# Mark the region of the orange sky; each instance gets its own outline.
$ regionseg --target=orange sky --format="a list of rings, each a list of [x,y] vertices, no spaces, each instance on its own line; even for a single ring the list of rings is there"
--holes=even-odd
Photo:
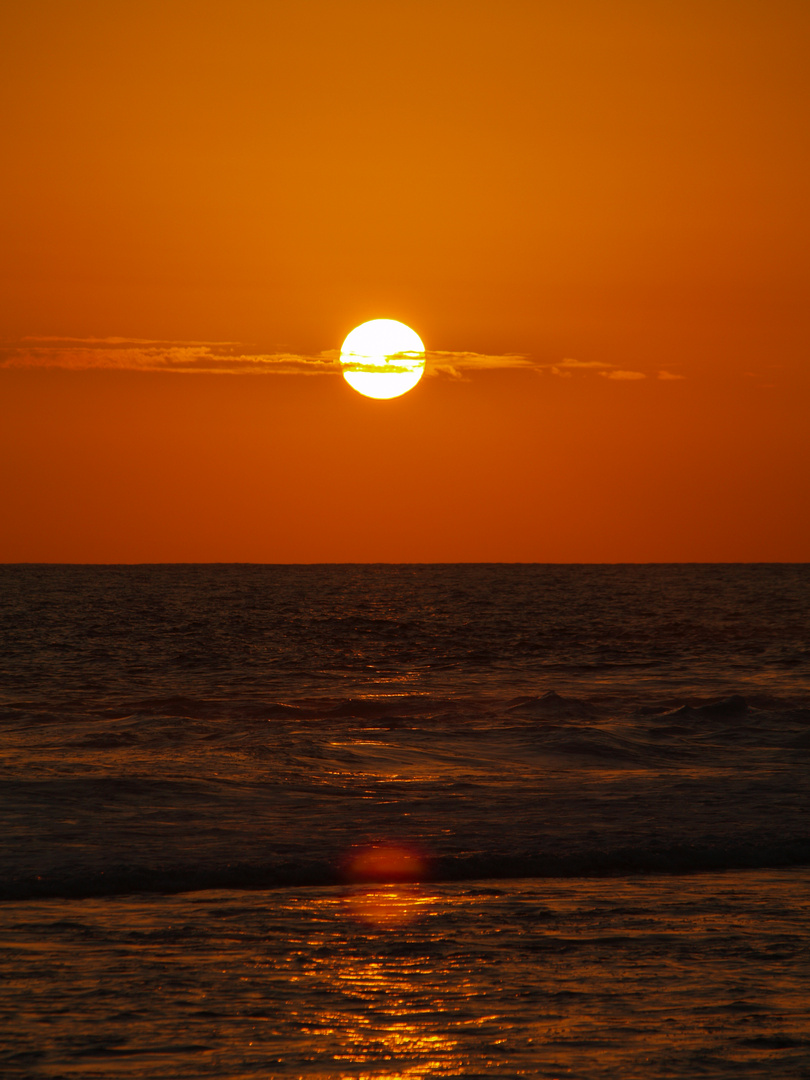
[[[803,0],[606,0],[545,2],[182,0],[6,0],[0,11],[0,82],[4,159],[0,182],[0,561],[810,561],[808,317],[810,5]],[[388,402],[360,398],[334,370],[333,354],[353,325],[377,317],[401,319],[426,341],[431,371],[410,395]]]

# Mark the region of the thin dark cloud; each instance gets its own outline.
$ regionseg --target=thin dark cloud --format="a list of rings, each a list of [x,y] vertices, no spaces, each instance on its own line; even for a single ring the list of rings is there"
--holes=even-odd
[[[305,354],[282,350],[275,351],[239,342],[186,341],[112,337],[106,338],[29,337],[0,347],[0,368],[54,368],[66,370],[108,370],[154,372],[272,375],[334,375],[343,372],[338,348]],[[468,351],[434,351],[426,351],[426,375],[462,379],[477,371],[494,370],[528,370],[563,378],[595,374],[616,381],[632,381],[647,378],[645,373],[621,368],[605,362],[567,358],[553,363],[538,361],[519,353],[491,354]],[[382,366],[360,360],[350,366],[351,370],[374,371],[412,371],[414,356],[402,354],[400,364]],[[685,377],[660,370],[656,377],[661,380],[678,380]]]
[[[632,370],[614,369],[604,371],[600,371],[599,374],[608,379],[624,381],[634,381],[644,379],[647,377],[644,373]]]
[[[235,342],[177,341],[118,338],[27,338],[18,343],[0,348],[0,366],[23,368],[58,368],[70,370],[111,370],[152,372],[260,374],[318,374],[340,371],[339,351],[333,350],[314,355],[295,354],[285,351],[272,352]]]
[[[0,347],[0,367],[31,368],[59,368],[69,370],[119,370],[124,371],[253,374],[336,374],[343,370],[338,349],[325,350],[315,354],[303,354],[286,351],[272,351],[236,342],[170,341],[114,337],[110,338],[43,338],[26,338],[19,342]],[[515,355],[488,355],[472,352],[427,352],[426,359],[428,373],[460,377],[472,370],[535,366],[527,358]],[[402,355],[402,367],[388,364],[385,368],[360,361],[350,366],[352,370],[374,371],[411,370],[413,357]]]
[[[645,379],[646,375],[641,372],[621,369],[612,364],[600,361],[583,361],[571,358],[567,358],[557,363],[543,365],[543,370],[557,377],[571,378],[577,375],[593,373],[609,379],[629,381]]]
[[[455,378],[463,378],[467,373],[483,370],[526,369],[536,369],[536,363],[523,354],[486,354],[469,351],[430,351],[425,354],[429,373],[440,375],[448,375]]]

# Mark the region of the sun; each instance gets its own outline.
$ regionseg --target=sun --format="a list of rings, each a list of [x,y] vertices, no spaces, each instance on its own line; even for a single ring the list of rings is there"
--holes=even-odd
[[[375,319],[359,325],[346,338],[341,349],[341,361],[345,380],[356,390],[366,396],[381,399],[388,399],[399,396],[413,388],[421,378],[425,367],[425,347],[418,335],[403,323],[388,319]]]

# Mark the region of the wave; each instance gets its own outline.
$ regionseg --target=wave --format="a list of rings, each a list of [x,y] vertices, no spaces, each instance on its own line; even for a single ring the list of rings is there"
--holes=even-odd
[[[290,695],[283,699],[254,692],[228,693],[218,696],[175,695],[141,698],[99,696],[6,701],[0,708],[0,722],[13,723],[18,720],[59,723],[81,720],[102,721],[158,718],[196,720],[272,721],[325,720],[374,720],[400,716],[419,720],[463,718],[479,715],[511,721],[532,722],[577,720],[594,721],[618,717],[660,723],[672,722],[707,723],[718,721],[744,721],[753,711],[787,715],[798,722],[810,722],[807,695],[770,695],[733,693],[722,697],[674,696],[647,685],[615,694],[582,697],[549,689],[540,695],[504,696],[495,687],[483,693],[467,686],[456,694],[440,695],[421,692],[386,693],[378,688],[369,693],[350,695]]]
[[[779,869],[810,864],[810,840],[786,841],[757,844],[679,843],[594,850],[567,855],[470,853],[440,857],[427,861],[423,876],[407,879],[421,883],[500,879],[614,877],[649,874],[678,875],[724,871]],[[339,863],[299,860],[273,863],[237,863],[214,867],[180,865],[158,869],[135,866],[110,866],[103,871],[21,877],[0,883],[0,902],[54,899],[81,899],[140,893],[172,894],[215,889],[273,889],[289,887],[332,887],[352,884]],[[365,885],[384,884],[399,879],[371,874],[363,880]]]
[[[693,722],[738,720],[747,716],[749,712],[749,703],[742,695],[736,694],[712,703],[696,706],[684,705],[674,711],[663,714],[662,720]]]
[[[571,697],[564,697],[552,690],[539,697],[523,697],[511,700],[507,707],[510,714],[522,716],[532,719],[547,720],[590,719],[595,718],[604,713],[604,709],[589,701]]]

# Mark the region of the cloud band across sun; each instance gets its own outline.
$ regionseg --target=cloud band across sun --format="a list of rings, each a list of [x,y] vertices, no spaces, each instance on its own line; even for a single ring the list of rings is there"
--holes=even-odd
[[[343,370],[338,349],[324,350],[314,355],[270,350],[235,342],[173,341],[122,338],[82,338],[30,337],[0,347],[0,368],[58,368],[68,370],[119,370],[123,371],[255,374],[340,374]],[[512,354],[490,355],[473,352],[428,352],[426,357],[431,373],[460,376],[471,370],[523,367],[531,368],[536,365],[525,357]]]
[[[235,342],[183,341],[124,338],[27,337],[17,341],[0,345],[0,368],[48,368],[77,371],[96,370],[187,373],[277,375],[339,375],[343,371],[339,349],[329,349],[311,355],[282,350],[272,351],[258,346]],[[605,362],[565,359],[554,363],[537,361],[525,355],[513,353],[491,354],[468,351],[427,350],[425,375],[463,378],[477,371],[519,369],[566,378],[587,374],[597,374],[612,380],[634,381],[646,378],[645,373],[626,370]],[[683,377],[665,372],[657,372],[658,379],[673,380]]]

